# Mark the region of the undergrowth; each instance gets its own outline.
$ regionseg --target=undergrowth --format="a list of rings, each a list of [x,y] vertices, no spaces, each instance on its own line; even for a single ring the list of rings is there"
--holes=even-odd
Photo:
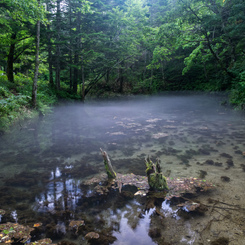
[[[47,81],[38,81],[37,104],[37,108],[33,109],[31,106],[32,84],[32,80],[24,75],[20,74],[21,75],[15,75],[15,83],[8,82],[6,75],[0,75],[0,131],[2,132],[6,131],[13,125],[25,119],[34,117],[40,113],[44,114],[48,113],[51,109],[51,105],[57,102],[57,97],[55,93],[49,86]]]

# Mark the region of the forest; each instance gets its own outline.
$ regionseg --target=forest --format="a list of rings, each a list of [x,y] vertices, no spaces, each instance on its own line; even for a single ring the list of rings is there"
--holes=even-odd
[[[38,112],[44,114],[49,110],[49,106],[55,104],[59,99],[84,101],[88,98],[109,97],[124,94],[151,94],[163,91],[178,91],[182,90],[201,91],[225,91],[229,93],[229,102],[240,109],[244,109],[245,101],[245,0],[0,0],[0,9],[0,129],[4,130],[21,118],[31,117]]]

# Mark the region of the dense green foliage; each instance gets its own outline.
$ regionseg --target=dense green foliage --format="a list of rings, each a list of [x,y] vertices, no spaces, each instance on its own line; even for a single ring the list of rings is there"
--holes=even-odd
[[[12,125],[17,122],[21,125],[21,121],[27,118],[31,118],[37,114],[37,112],[31,109],[31,97],[32,91],[31,80],[20,74],[15,76],[15,84],[11,84],[4,75],[0,76],[0,128],[0,132],[8,129]],[[40,80],[38,84],[39,90],[37,95],[38,101],[38,106],[39,112],[43,115],[48,112],[49,112],[50,108],[49,106],[57,102],[57,97],[55,91],[50,89],[49,85],[45,82]]]
[[[244,0],[41,0],[39,5],[37,0],[0,0],[0,50],[1,90],[1,114],[9,114],[10,108],[28,107],[29,98],[34,78],[36,46],[35,42],[37,21],[41,22],[39,60],[35,67],[39,67],[38,108],[50,103],[48,94],[52,94],[51,101],[55,101],[54,96],[80,99],[84,100],[87,95],[100,96],[110,95],[114,93],[151,93],[167,90],[182,90],[231,91],[231,102],[238,106],[243,107],[245,100],[245,64],[244,59],[245,33],[245,5]],[[14,105],[15,101],[20,101],[18,105]],[[17,92],[11,93],[14,88]],[[25,81],[23,85],[20,80]]]

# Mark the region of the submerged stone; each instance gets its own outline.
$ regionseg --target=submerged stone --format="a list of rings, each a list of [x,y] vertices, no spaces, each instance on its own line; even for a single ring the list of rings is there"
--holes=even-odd
[[[232,159],[228,159],[226,162],[228,166],[229,167],[233,167],[234,165],[234,163]]]
[[[199,208],[201,204],[196,202],[188,201],[184,202],[186,203],[182,203],[177,205],[178,207],[182,207],[185,211],[189,212],[194,211],[198,208]]]
[[[232,156],[226,153],[222,153],[219,155],[226,158],[230,158],[231,160]]]
[[[17,241],[23,243],[27,242],[31,237],[30,233],[34,230],[34,229],[28,226],[24,226],[17,223],[13,223],[9,222],[8,223],[0,225],[0,243],[2,244],[17,242]]]
[[[151,238],[157,238],[161,237],[161,229],[159,228],[151,228],[148,233]]]
[[[229,239],[224,237],[221,237],[211,242],[211,245],[228,245],[229,243]]]
[[[240,164],[240,166],[241,166],[243,171],[245,172],[245,164]]]
[[[205,164],[210,165],[214,165],[214,161],[212,160],[207,160],[206,159]]]
[[[69,225],[69,229],[71,229],[72,231],[72,229],[76,230],[76,234],[77,233],[79,228],[84,225],[84,220],[79,220],[77,221],[73,220],[71,221],[70,221]]]
[[[230,178],[226,176],[221,176],[221,180],[225,182],[230,182]]]
[[[87,240],[95,239],[99,239],[99,237],[100,237],[98,233],[94,232],[90,232],[86,234],[85,237]]]
[[[33,242],[30,243],[30,245],[39,245],[52,244],[52,240],[48,238],[44,238],[46,239],[43,239]]]
[[[221,162],[215,162],[214,165],[220,167],[224,164]]]

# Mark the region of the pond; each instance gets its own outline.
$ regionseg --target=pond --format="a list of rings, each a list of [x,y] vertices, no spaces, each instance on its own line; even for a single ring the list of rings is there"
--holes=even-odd
[[[44,238],[51,238],[53,243],[66,244],[121,244],[125,245],[142,244],[229,244],[244,244],[245,234],[245,199],[244,195],[245,173],[245,120],[244,113],[232,110],[220,104],[226,99],[223,94],[193,94],[175,93],[157,96],[130,97],[118,100],[88,102],[84,104],[57,105],[49,115],[16,126],[11,132],[0,137],[0,209],[5,210],[5,214],[0,216],[1,223],[11,222],[31,226],[37,224],[30,241],[34,241]],[[215,188],[196,197],[196,201],[206,206],[204,212],[188,212],[174,202],[162,201],[158,207],[146,208],[147,197],[143,198],[133,195],[137,190],[112,191],[107,195],[93,195],[93,189],[85,186],[81,183],[105,172],[100,147],[107,152],[116,172],[124,174],[132,173],[145,176],[145,157],[150,156],[153,161],[159,160],[163,172],[168,178],[191,177],[204,179],[213,183]],[[89,240],[85,237],[90,231],[100,235],[98,239]],[[79,227],[71,226],[71,222],[79,222]]]

